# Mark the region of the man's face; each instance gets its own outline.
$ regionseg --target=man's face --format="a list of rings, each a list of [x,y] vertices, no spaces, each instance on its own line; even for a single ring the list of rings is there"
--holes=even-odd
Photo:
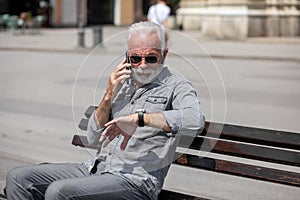
[[[163,67],[162,63],[163,57],[163,53],[161,49],[161,45],[157,33],[153,33],[146,36],[142,36],[137,34],[133,34],[129,40],[128,45],[129,50],[128,54],[132,69],[132,75],[135,81],[141,84],[145,84],[149,83],[154,80],[156,76],[160,73]]]

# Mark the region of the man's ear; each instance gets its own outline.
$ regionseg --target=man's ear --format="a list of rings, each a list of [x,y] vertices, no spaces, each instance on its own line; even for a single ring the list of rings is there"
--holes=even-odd
[[[162,54],[163,58],[162,56],[161,61],[161,62],[159,63],[164,64],[164,61],[166,57],[168,52],[168,48],[167,48],[165,49],[164,49]]]
[[[168,52],[168,48],[165,48],[164,52],[163,53],[164,58],[167,56]]]
[[[162,56],[160,64],[164,64],[164,61],[166,57],[168,52],[168,48],[167,48],[163,50]]]

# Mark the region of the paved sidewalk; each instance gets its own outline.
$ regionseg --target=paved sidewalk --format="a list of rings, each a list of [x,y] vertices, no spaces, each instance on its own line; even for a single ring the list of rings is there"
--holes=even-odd
[[[245,41],[224,41],[202,36],[199,31],[172,31],[172,44],[170,49],[174,49],[176,51],[195,56],[207,56],[208,54],[213,57],[222,58],[227,58],[225,57],[241,59],[245,58],[250,59],[290,60],[300,61],[300,37],[286,38],[250,38]],[[20,50],[43,51],[58,51],[81,52],[86,53],[93,49],[93,31],[90,27],[85,29],[85,48],[78,48],[78,29],[74,28],[62,28],[60,29],[41,29],[39,33],[32,34],[28,32],[24,34],[18,31],[12,32],[0,32],[0,50]],[[110,43],[102,49],[105,52],[113,52],[125,47],[126,35],[127,27],[123,26],[103,26],[103,40],[105,41],[110,40]],[[192,46],[190,42],[198,43]]]
[[[86,160],[88,152],[83,149],[75,148],[70,145],[70,135],[74,127],[73,121],[69,120],[70,104],[75,74],[78,65],[93,48],[93,33],[91,28],[85,28],[85,40],[86,48],[77,48],[78,30],[74,28],[64,28],[60,29],[41,29],[40,34],[35,34],[15,32],[0,32],[1,72],[2,87],[1,108],[2,126],[0,126],[2,150],[0,172],[0,195],[5,184],[6,171],[14,166],[36,163],[45,161],[76,160]],[[214,58],[219,58],[220,71],[226,84],[228,97],[228,112],[229,120],[243,124],[243,122],[273,127],[274,124],[282,124],[282,119],[286,119],[283,126],[278,125],[274,127],[286,127],[299,130],[297,122],[299,114],[299,91],[300,37],[294,38],[251,38],[245,41],[222,41],[202,36],[199,31],[173,31],[172,38],[171,53],[183,53],[200,62],[206,63],[201,58],[209,55]],[[199,184],[191,184],[188,189],[199,186],[220,199],[226,199],[226,195],[251,199],[258,197],[262,199],[288,199],[288,195],[297,197],[300,189],[240,178],[230,178],[226,175],[221,175],[203,171],[198,174],[203,179],[197,179]],[[105,26],[103,30],[103,39],[110,42],[104,42],[103,47],[97,49],[105,53],[124,53],[127,27]],[[79,85],[77,90],[80,100],[76,100],[76,109],[80,110],[90,100],[89,92],[93,89],[97,74],[90,75],[98,70],[97,65],[91,65],[89,69],[79,77]],[[202,67],[210,83],[216,79],[206,72],[210,65]],[[181,174],[184,178],[186,171],[174,171],[175,174]],[[203,98],[203,105],[211,99]],[[172,187],[177,180],[173,180],[169,182]],[[237,190],[241,191],[238,195],[231,192]],[[20,68],[24,61],[26,61],[26,67]],[[290,124],[297,124],[292,128]],[[259,120],[266,123],[258,123]],[[177,177],[179,183],[181,177]],[[60,60],[65,58],[66,62]],[[16,124],[15,120],[21,122]],[[44,52],[38,56],[39,52]]]

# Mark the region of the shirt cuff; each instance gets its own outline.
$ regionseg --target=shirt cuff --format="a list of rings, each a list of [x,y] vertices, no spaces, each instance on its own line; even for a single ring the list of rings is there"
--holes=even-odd
[[[166,120],[172,131],[172,133],[176,133],[180,130],[182,126],[181,121],[181,115],[179,110],[169,110],[167,111],[163,111],[162,113],[164,116]]]
[[[95,115],[94,117],[95,112],[96,111],[94,111],[89,119],[88,125],[87,128],[87,139],[90,144],[94,144],[98,143],[101,135],[105,128],[102,128],[98,129],[97,126],[95,119]]]

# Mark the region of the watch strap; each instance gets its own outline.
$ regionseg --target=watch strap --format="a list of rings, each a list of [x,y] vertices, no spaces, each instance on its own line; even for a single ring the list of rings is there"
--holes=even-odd
[[[140,127],[144,127],[144,116],[145,110],[143,109],[139,109],[135,112],[138,114],[138,126]]]

